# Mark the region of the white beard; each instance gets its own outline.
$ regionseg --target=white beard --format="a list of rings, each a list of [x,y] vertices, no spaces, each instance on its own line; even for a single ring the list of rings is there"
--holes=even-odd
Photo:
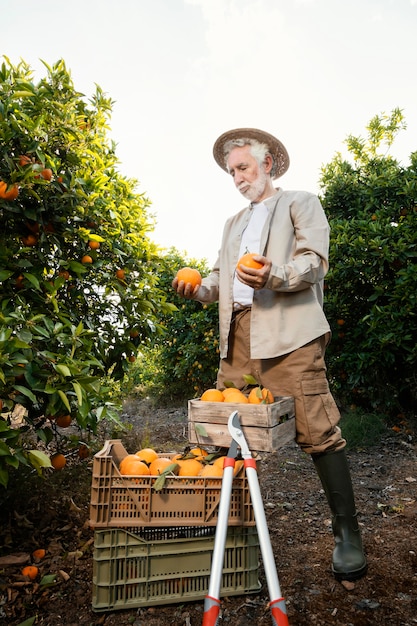
[[[265,190],[267,184],[268,178],[265,172],[261,170],[257,178],[250,184],[249,188],[242,192],[242,188],[245,188],[249,183],[242,183],[238,189],[245,198],[251,202],[255,202],[261,196]]]

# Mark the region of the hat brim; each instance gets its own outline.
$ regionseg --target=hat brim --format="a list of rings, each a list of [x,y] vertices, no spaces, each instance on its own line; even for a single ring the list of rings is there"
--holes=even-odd
[[[280,178],[289,168],[289,156],[285,147],[277,138],[266,132],[257,129],[249,128],[240,128],[228,131],[222,134],[216,141],[213,148],[213,154],[216,161],[221,168],[227,172],[227,167],[224,152],[224,147],[227,141],[244,138],[254,139],[267,145],[276,166],[276,171],[272,179]]]

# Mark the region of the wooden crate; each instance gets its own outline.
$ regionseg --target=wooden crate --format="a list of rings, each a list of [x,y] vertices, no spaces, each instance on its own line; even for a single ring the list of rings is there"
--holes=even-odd
[[[294,401],[292,397],[278,397],[273,404],[242,404],[215,402],[203,402],[199,399],[188,400],[188,439],[192,444],[210,445],[229,448],[231,438],[228,428],[228,420],[231,412],[238,411],[240,421],[246,440],[251,451],[261,451],[274,452],[295,438],[295,424]]]

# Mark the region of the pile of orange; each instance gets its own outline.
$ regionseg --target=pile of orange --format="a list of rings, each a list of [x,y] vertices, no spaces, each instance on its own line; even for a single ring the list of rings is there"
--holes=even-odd
[[[157,477],[164,473],[168,475],[171,474],[181,477],[204,477],[221,478],[223,474],[225,456],[210,455],[207,450],[197,447],[190,450],[184,453],[179,453],[169,457],[161,455],[151,448],[143,448],[135,453],[126,455],[119,463],[119,470],[121,475],[130,476],[144,476]],[[240,472],[243,466],[243,461],[236,459],[234,470],[235,477]]]
[[[228,387],[223,390],[213,389],[208,389],[201,395],[200,400],[207,402],[219,402],[238,403],[261,404],[272,404],[274,401],[274,397],[270,390],[260,385],[252,388],[248,395],[246,395],[240,390],[235,387]]]

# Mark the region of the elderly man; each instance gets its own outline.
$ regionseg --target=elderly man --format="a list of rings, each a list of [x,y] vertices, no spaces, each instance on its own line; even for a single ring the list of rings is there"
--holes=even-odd
[[[286,191],[274,185],[273,181],[283,175],[289,167],[288,153],[282,143],[271,134],[256,129],[244,128],[229,131],[220,136],[215,143],[213,153],[218,165],[232,176],[235,186],[251,204],[226,221],[218,259],[211,273],[193,290],[191,285],[173,280],[173,287],[181,296],[204,302],[219,301],[220,357],[217,386],[223,389],[225,380],[231,380],[239,387],[244,387],[243,375],[252,374],[260,384],[270,389],[274,396],[293,396],[295,401],[296,441],[303,451],[311,455],[325,492],[332,514],[332,525],[335,542],[331,569],[337,579],[354,580],[364,575],[367,567],[357,520],[352,484],[344,448],[346,444],[339,427],[340,414],[329,389],[324,358],[326,346],[330,337],[330,328],[323,310],[323,281],[328,269],[329,226],[318,197],[305,191]],[[254,259],[260,263],[260,267],[237,266],[238,259],[246,252],[255,253]]]

